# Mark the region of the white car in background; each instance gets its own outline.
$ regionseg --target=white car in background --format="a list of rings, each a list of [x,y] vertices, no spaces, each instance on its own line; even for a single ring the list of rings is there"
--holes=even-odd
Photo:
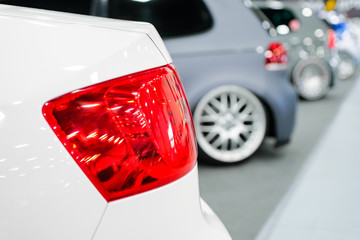
[[[199,196],[196,159],[197,153],[195,136],[189,107],[172,61],[161,39],[152,25],[146,24],[0,5],[0,121],[0,239],[7,240],[19,239],[54,240],[72,239],[76,240],[143,239],[169,240],[174,239],[221,240],[230,239],[228,232],[214,213]]]

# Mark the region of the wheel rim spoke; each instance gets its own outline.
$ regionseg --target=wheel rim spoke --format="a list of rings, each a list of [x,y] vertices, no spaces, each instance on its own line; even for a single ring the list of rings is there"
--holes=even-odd
[[[208,122],[209,123],[215,122],[219,118],[217,114],[215,116],[215,114],[213,115],[207,115],[201,116],[200,121],[202,123]]]
[[[218,132],[217,130],[217,126],[215,125],[212,125],[208,126],[201,126],[201,131],[204,132],[210,133],[211,132]]]
[[[242,107],[244,107],[244,106],[247,102],[245,98],[240,98],[240,99],[236,104],[233,109],[234,109],[234,112],[239,112]]]
[[[251,105],[247,104],[245,108],[243,110],[239,115],[239,120],[244,121],[249,117],[250,117],[251,112],[253,111],[253,107]]]
[[[239,140],[238,139],[240,138],[233,139],[234,138],[230,139],[230,144],[231,142],[230,149],[236,149],[239,142]]]
[[[252,125],[245,125],[245,127],[248,133],[249,132],[254,130],[254,126]]]
[[[223,109],[227,109],[228,107],[228,94],[224,93],[222,94],[221,94],[220,98],[221,104],[223,108]]]
[[[224,108],[221,102],[220,103],[217,99],[213,98],[210,102],[213,106],[219,110],[219,112],[224,111]]]
[[[209,115],[217,115],[216,111],[210,106],[208,104],[204,109],[205,112]]]
[[[228,148],[228,141],[226,138],[226,140],[222,142],[221,146],[221,150],[226,151]]]
[[[210,132],[207,136],[206,134],[206,138],[208,141],[209,142],[215,138],[216,136],[217,134],[218,136],[218,133],[214,131]]]
[[[230,103],[231,109],[232,109],[237,106],[238,103],[236,94],[235,93],[231,93],[230,96]]]
[[[221,138],[221,134],[213,143],[210,144],[214,147],[217,148],[223,144],[223,139]]]

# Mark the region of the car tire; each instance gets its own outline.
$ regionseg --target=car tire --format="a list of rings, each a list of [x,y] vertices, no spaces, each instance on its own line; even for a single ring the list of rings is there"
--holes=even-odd
[[[332,83],[332,73],[329,64],[325,61],[321,59],[317,58],[309,58],[311,59],[300,60],[294,67],[292,73],[292,82],[296,91],[298,95],[301,99],[309,101],[313,101],[321,99],[325,97],[328,93],[331,87]]]
[[[201,98],[196,107],[194,113],[194,122],[198,143],[200,156],[203,155],[208,162],[217,163],[233,163],[241,161],[251,156],[260,146],[264,140],[267,126],[266,110],[261,102],[253,93],[246,89],[238,86],[231,85],[218,87],[210,91]]]
[[[357,64],[355,60],[351,54],[345,51],[341,51],[338,53],[339,59],[339,63],[336,68],[336,75],[339,80],[346,80],[352,78],[356,72],[357,68]]]

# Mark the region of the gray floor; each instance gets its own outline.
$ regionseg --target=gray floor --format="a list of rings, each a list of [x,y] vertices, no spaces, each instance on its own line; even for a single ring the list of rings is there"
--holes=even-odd
[[[298,109],[297,123],[292,142],[287,146],[277,149],[272,149],[270,141],[264,143],[259,152],[250,159],[239,164],[228,166],[211,166],[200,163],[200,188],[202,197],[211,206],[221,219],[229,231],[234,240],[253,240],[265,223],[266,221],[292,184],[302,166],[317,143],[335,117],[341,103],[351,88],[358,77],[356,79],[340,82],[337,85],[325,99],[317,102],[300,102]]]
[[[256,240],[358,240],[360,233],[360,188],[359,184],[360,180],[359,136],[360,130],[360,82],[357,82],[340,108],[336,117],[306,161],[295,182],[269,219]]]

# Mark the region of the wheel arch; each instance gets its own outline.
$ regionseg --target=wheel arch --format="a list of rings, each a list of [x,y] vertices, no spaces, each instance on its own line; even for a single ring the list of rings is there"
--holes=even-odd
[[[192,115],[194,112],[196,107],[201,99],[205,94],[213,89],[223,86],[230,85],[235,85],[246,89],[255,95],[259,100],[264,107],[265,112],[266,116],[267,125],[266,128],[266,137],[276,137],[277,129],[275,121],[274,112],[270,105],[262,95],[258,91],[253,88],[246,87],[241,84],[238,83],[242,81],[237,82],[236,84],[236,80],[231,80],[227,81],[224,81],[220,82],[220,81],[216,84],[210,85],[205,88],[196,88],[192,89],[192,92],[190,96],[187,96]]]

